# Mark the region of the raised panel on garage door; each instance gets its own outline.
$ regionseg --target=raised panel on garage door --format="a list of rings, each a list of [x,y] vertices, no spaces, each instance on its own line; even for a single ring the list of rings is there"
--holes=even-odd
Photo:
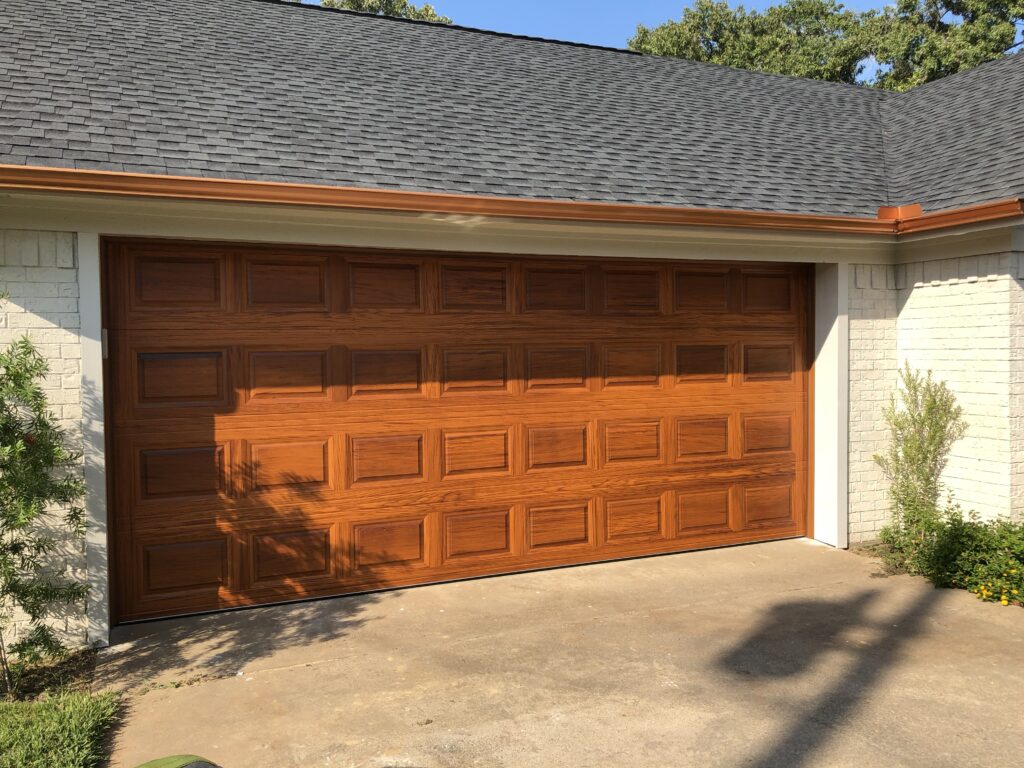
[[[472,255],[121,240],[106,245],[106,278],[110,342],[112,532],[117,618],[122,621],[802,535],[806,532],[808,396],[806,270],[773,264],[660,262]]]

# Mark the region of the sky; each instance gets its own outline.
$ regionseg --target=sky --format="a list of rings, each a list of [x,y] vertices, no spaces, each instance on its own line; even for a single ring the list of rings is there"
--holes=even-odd
[[[653,27],[667,20],[680,18],[686,0],[429,0],[438,13],[451,17],[456,24],[496,31],[623,48],[639,23]],[[849,0],[843,4],[854,11],[885,5],[884,0]],[[768,5],[777,4],[777,0],[750,0],[742,3],[748,9],[762,9]],[[419,6],[425,0],[413,0]]]

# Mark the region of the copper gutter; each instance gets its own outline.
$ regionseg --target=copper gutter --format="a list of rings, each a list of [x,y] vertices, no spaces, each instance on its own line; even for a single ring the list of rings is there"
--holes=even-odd
[[[0,189],[95,194],[148,198],[268,204],[373,211],[488,216],[567,221],[717,227],[876,235],[898,235],[1024,215],[1022,201],[1017,199],[922,215],[916,205],[880,209],[877,218],[608,203],[561,201],[388,190],[270,182],[20,166],[0,165]]]

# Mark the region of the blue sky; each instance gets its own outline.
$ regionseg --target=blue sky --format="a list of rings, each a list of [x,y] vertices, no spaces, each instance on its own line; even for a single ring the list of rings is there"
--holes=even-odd
[[[651,26],[680,16],[687,0],[430,0],[438,12],[451,17],[458,24],[497,31],[624,48],[639,22]],[[850,0],[844,4],[850,9],[861,10],[884,5],[884,0]],[[761,0],[742,3],[747,8],[763,8],[776,2]],[[425,0],[412,0],[417,6]]]

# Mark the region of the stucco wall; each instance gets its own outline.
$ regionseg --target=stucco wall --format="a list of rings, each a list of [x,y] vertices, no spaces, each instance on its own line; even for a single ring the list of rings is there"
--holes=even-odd
[[[1024,328],[1024,292],[1020,283],[1020,254],[1007,253],[912,263],[891,268],[856,266],[850,284],[850,540],[856,542],[874,538],[889,516],[884,481],[871,457],[886,447],[887,437],[881,411],[898,382],[898,368],[906,362],[947,382],[958,398],[969,426],[965,438],[955,445],[943,480],[954,498],[965,510],[974,510],[984,517],[1021,516],[1024,502],[1024,427],[1021,416],[1024,394]]]
[[[0,344],[5,346],[22,335],[28,335],[49,363],[50,371],[44,386],[53,413],[76,444],[80,442],[82,420],[79,288],[74,235],[70,233],[11,230],[0,230],[0,287],[9,297],[0,309]],[[83,606],[74,606],[63,612],[54,622],[69,643],[85,643],[86,627]],[[58,554],[71,568],[76,577],[85,578],[85,554],[83,541],[64,538]],[[24,621],[16,619],[13,630],[15,635],[25,627]]]

